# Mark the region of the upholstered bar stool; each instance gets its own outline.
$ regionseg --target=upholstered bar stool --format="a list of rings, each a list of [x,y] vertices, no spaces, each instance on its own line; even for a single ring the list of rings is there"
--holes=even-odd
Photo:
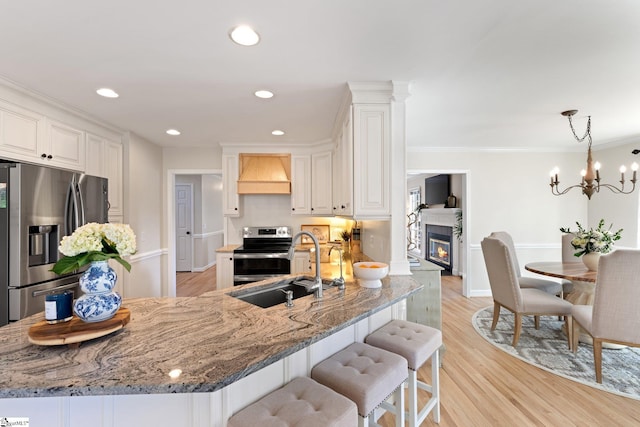
[[[284,386],[238,412],[228,420],[228,427],[280,427],[294,425],[309,427],[353,427],[357,422],[358,415],[355,403],[340,394],[321,384],[307,377],[298,377]]]
[[[395,396],[396,413],[396,427],[404,427],[404,402],[402,386],[407,377],[407,361],[401,356],[367,344],[356,342],[321,362],[312,369],[311,378],[327,386],[355,402],[358,409],[358,426],[378,425],[371,418],[375,409],[393,395]]]
[[[365,339],[366,343],[395,353],[405,358],[408,363],[408,378],[407,385],[409,398],[408,403],[409,409],[408,414],[409,426],[417,427],[428,415],[432,409],[435,423],[439,423],[440,417],[439,374],[439,349],[442,345],[442,335],[440,330],[427,326],[402,320],[393,320],[371,334]],[[431,369],[432,375],[431,386],[417,379],[417,370],[431,357]],[[418,412],[417,392],[418,388],[422,389],[431,393],[431,397],[424,407]]]

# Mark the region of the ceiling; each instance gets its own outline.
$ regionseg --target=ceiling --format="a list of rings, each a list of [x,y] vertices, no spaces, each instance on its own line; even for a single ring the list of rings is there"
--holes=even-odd
[[[59,101],[164,146],[206,147],[225,142],[277,144],[281,142],[307,144],[330,139],[334,121],[348,81],[410,81],[411,96],[407,101],[407,144],[411,147],[481,148],[580,149],[560,111],[578,108],[575,123],[578,133],[583,133],[587,115],[591,115],[594,145],[636,141],[640,134],[640,2],[634,0],[448,0],[242,0],[232,1],[210,0],[115,0],[96,2],[83,0],[47,1],[2,1],[0,17],[0,75],[13,83]],[[228,38],[229,29],[240,24],[249,24],[261,35],[261,43],[252,47],[237,46]],[[121,94],[117,99],[101,98],[94,91],[107,86]],[[275,97],[264,101],[253,96],[255,89],[273,90]],[[175,138],[164,133],[171,127],[183,132]],[[273,128],[287,132],[281,137],[271,136]]]

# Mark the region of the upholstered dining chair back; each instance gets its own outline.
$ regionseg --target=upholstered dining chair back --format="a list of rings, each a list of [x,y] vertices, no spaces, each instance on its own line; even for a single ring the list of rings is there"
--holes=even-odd
[[[592,337],[614,340],[629,343],[640,343],[640,311],[637,306],[640,301],[640,250],[632,249],[619,249],[606,255],[602,255],[599,262],[595,291],[592,319]]]
[[[493,297],[494,301],[514,311],[520,311],[523,305],[521,292],[516,271],[516,267],[507,245],[500,239],[489,236],[484,238],[481,245]]]
[[[512,259],[512,263],[514,266],[516,273],[516,277],[521,277],[521,273],[520,268],[517,257],[515,246],[513,239],[510,234],[504,231],[496,231],[491,233],[488,237],[497,239],[503,242],[506,246],[509,254]]]
[[[580,257],[573,256],[576,251],[571,244],[571,242],[575,236],[573,233],[565,233],[561,235],[562,258],[562,262],[567,263],[582,262]]]

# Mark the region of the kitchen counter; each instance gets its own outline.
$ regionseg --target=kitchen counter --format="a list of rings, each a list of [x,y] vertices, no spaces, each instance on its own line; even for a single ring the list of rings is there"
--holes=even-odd
[[[241,246],[242,245],[236,244],[231,244],[224,246],[217,249],[216,250],[217,253],[233,253],[234,250]]]
[[[296,299],[291,309],[280,305],[265,309],[247,303],[227,295],[229,289],[210,292],[198,297],[182,298],[152,298],[126,299],[122,305],[131,311],[131,321],[125,328],[108,336],[83,343],[76,350],[65,346],[46,347],[29,344],[27,337],[29,327],[44,317],[41,313],[4,327],[0,328],[0,398],[210,392],[218,390],[268,366],[405,299],[422,287],[409,276],[386,277],[380,289],[364,289],[345,272],[347,283],[344,291],[333,288],[324,291],[324,298],[316,301],[312,296]],[[237,287],[232,290],[264,285],[276,279]],[[182,373],[176,380],[169,377],[169,371],[181,369]],[[337,265],[327,265],[328,271],[331,278]]]

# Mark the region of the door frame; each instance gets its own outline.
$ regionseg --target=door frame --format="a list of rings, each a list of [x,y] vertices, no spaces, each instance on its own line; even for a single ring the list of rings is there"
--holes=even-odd
[[[192,183],[176,183],[174,186],[174,212],[175,214],[175,204],[176,200],[175,195],[175,191],[177,186],[184,186],[189,188],[190,196],[190,218],[189,218],[191,230],[190,249],[190,261],[189,272],[193,272],[193,265],[194,243],[193,234],[194,222],[194,188]],[[174,240],[177,229],[174,223]],[[177,257],[177,247],[174,255]],[[175,223],[176,218],[174,214],[174,221]]]
[[[462,209],[462,221],[464,236],[460,250],[463,255],[463,263],[459,264],[463,267],[462,280],[462,295],[468,298],[471,297],[470,287],[468,282],[469,266],[469,236],[471,235],[469,227],[470,203],[470,189],[469,184],[470,170],[448,169],[406,169],[407,179],[410,174],[452,174],[461,175],[462,187],[462,192],[461,197],[464,202]],[[408,188],[405,197],[408,198]]]
[[[176,283],[175,252],[176,248],[175,235],[175,179],[176,175],[196,175],[215,174],[222,175],[222,169],[167,169],[166,202],[167,220],[165,224],[166,228],[167,243],[166,272],[167,275],[166,286],[162,291],[163,296],[176,297]],[[226,236],[227,223],[224,220],[224,231]]]

